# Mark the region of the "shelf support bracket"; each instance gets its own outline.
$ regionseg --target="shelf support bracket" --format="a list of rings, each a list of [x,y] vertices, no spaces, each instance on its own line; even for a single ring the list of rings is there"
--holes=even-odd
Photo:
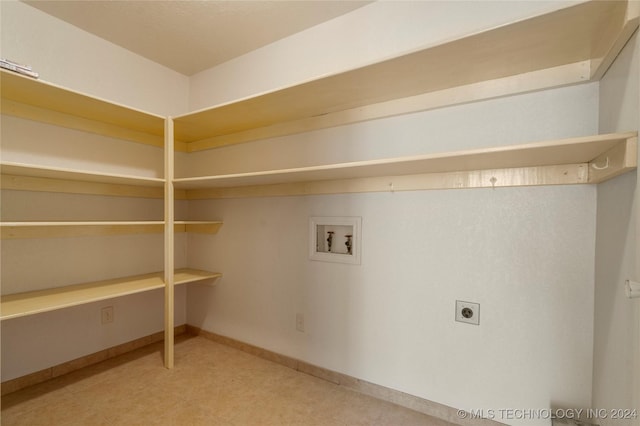
[[[605,180],[610,179],[624,173],[637,168],[637,137],[631,137],[622,141],[612,148],[590,161],[588,171],[589,174],[588,183],[599,183]]]

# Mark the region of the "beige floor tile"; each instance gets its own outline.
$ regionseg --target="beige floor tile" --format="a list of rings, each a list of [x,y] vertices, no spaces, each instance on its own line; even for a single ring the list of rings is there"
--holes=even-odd
[[[98,426],[112,424],[103,415],[101,412],[94,410],[93,405],[83,405],[80,401],[64,400],[57,398],[51,398],[49,403],[38,406],[28,410],[6,410],[3,408],[1,417],[3,426],[10,425],[47,426],[72,425],[94,425]]]
[[[186,403],[179,406],[164,416],[170,421],[166,424],[173,426],[181,426],[185,425],[194,426],[233,426],[233,423],[221,417],[213,410],[208,407],[199,405],[194,403]]]

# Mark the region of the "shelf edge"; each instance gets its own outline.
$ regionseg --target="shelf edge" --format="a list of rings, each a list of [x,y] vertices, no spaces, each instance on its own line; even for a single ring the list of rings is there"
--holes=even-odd
[[[456,172],[415,174],[410,175],[370,177],[264,185],[256,185],[235,187],[187,190],[188,200],[263,197],[343,194],[377,192],[395,193],[393,192],[447,189],[466,189],[529,186],[587,184],[588,164],[569,164],[566,165]]]

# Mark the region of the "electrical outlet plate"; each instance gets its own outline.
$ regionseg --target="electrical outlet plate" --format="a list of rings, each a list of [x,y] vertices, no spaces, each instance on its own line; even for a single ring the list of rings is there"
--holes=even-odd
[[[101,323],[104,324],[112,323],[114,320],[114,311],[113,306],[106,306],[108,307],[103,307],[101,310]]]
[[[301,313],[297,313],[296,316],[296,330],[300,332],[304,332],[304,314]]]
[[[459,322],[469,323],[470,324],[479,325],[480,317],[480,306],[478,303],[468,302],[456,300],[456,307],[455,320]]]

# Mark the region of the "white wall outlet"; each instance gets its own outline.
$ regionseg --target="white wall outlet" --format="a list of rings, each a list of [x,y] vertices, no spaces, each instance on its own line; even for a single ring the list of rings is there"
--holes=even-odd
[[[462,322],[472,324],[479,325],[480,317],[480,306],[478,303],[468,302],[456,300],[456,308],[455,321]]]
[[[102,324],[106,324],[111,323],[114,321],[114,310],[113,306],[108,306],[101,309],[101,320]]]
[[[297,313],[296,316],[296,330],[300,332],[304,332],[304,314],[301,313]]]

